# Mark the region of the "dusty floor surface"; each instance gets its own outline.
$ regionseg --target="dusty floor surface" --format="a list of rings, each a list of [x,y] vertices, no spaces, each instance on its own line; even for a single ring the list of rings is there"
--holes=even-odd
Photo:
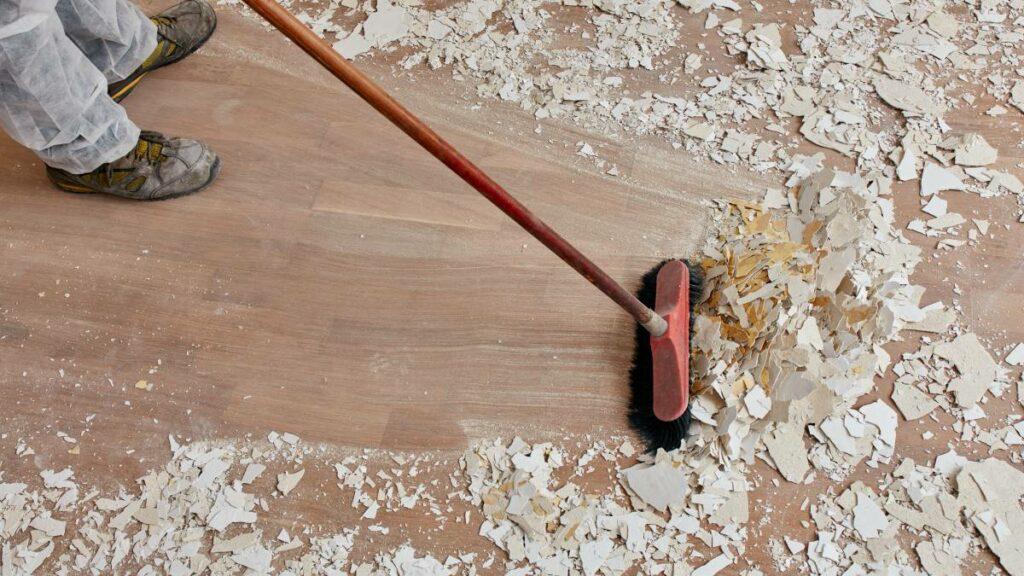
[[[218,185],[193,198],[143,205],[97,197],[71,197],[50,189],[37,158],[0,136],[0,482],[34,482],[40,470],[73,468],[79,484],[116,491],[167,461],[169,433],[180,442],[263,439],[271,430],[295,434],[324,457],[305,456],[309,472],[295,492],[260,517],[266,535],[308,527],[330,533],[362,523],[389,526],[357,545],[353,557],[364,558],[406,542],[439,558],[460,551],[491,552],[494,546],[476,535],[479,519],[438,528],[432,516],[402,509],[368,521],[335,491],[332,463],[363,448],[405,451],[438,461],[429,474],[444,479],[467,446],[498,437],[562,443],[577,454],[599,439],[616,446],[629,434],[625,414],[632,331],[630,320],[293,47],[231,9],[222,9],[218,36],[188,64],[154,74],[126,105],[142,127],[204,139],[220,152],[226,165]],[[663,257],[696,255],[709,232],[710,199],[756,199],[785,180],[776,172],[759,173],[695,158],[656,137],[593,134],[563,120],[538,120],[512,105],[479,99],[444,71],[391,73],[396,54],[361,59],[359,64],[556,227],[627,284]],[[1015,198],[949,194],[949,211],[992,222],[992,238],[948,252],[935,250],[935,239],[910,235],[926,256],[912,281],[928,288],[926,301],[953,301],[954,281],[961,289],[962,323],[997,351],[1024,340],[1024,316],[1017,292],[1024,277],[1024,235]],[[779,474],[759,461],[755,468],[744,566],[774,572],[769,536],[814,537],[800,504],[833,484],[823,475],[810,484],[771,483]],[[985,116],[994,99],[984,95],[973,109],[945,117],[952,130],[979,132],[999,150],[998,168],[1019,174],[1021,113]],[[899,422],[897,453],[921,463],[947,450],[952,417],[936,413],[937,421]],[[920,217],[916,182],[893,185],[898,225]],[[991,421],[1024,412],[1012,391],[984,406]],[[593,145],[622,172],[615,178],[576,153],[581,140]],[[894,467],[860,468],[844,482],[875,481]],[[861,403],[890,397],[891,373]],[[983,458],[988,446],[958,441],[958,453]],[[887,348],[893,357],[915,348],[920,333]],[[979,552],[967,570],[994,567],[991,553]],[[585,482],[606,487],[615,477],[601,468]],[[850,169],[850,160],[826,150],[828,163]],[[804,142],[805,154],[823,150]]]

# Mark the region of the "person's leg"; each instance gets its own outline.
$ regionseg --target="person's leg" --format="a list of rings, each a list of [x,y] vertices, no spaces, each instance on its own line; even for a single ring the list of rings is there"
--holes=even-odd
[[[81,193],[102,193],[142,200],[166,199],[196,192],[210,184],[218,175],[220,163],[215,153],[202,142],[140,131],[108,94],[107,79],[65,35],[55,10],[55,0],[0,0],[0,126],[18,142],[35,151],[46,164],[48,177],[61,191]]]
[[[83,174],[127,155],[138,143],[140,130],[127,116],[125,110],[109,98],[107,79],[65,34],[55,8],[56,0],[0,0],[0,125],[15,140],[37,153],[48,166],[76,174]]]
[[[57,0],[56,9],[66,35],[105,76],[109,83],[123,80],[136,71],[157,47],[158,38],[156,25],[138,8],[128,0]]]
[[[109,92],[115,102],[120,102],[130,94],[149,72],[179,62],[197,51],[214,33],[217,21],[216,12],[209,0],[185,0],[155,16],[150,20],[156,27],[157,42],[155,48],[136,69],[117,81],[111,82]],[[82,3],[93,2],[110,2],[115,0],[62,0],[62,1]]]

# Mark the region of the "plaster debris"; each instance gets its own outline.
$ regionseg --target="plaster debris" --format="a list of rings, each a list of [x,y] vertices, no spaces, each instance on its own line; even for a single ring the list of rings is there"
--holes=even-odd
[[[758,419],[764,418],[769,412],[771,408],[771,398],[768,397],[761,386],[755,386],[744,396],[744,404],[748,412],[753,418]]]
[[[623,475],[629,487],[642,500],[656,510],[663,512],[671,505],[682,505],[686,492],[686,478],[680,470],[666,462],[662,461],[652,466],[641,464],[623,471]]]
[[[780,137],[789,118],[800,121],[799,134],[812,143],[853,158],[861,170],[895,172],[901,180],[917,179],[921,164],[933,159],[970,166],[988,165],[995,151],[977,135],[967,135],[957,150],[950,147],[944,115],[960,106],[973,106],[976,96],[951,97],[957,87],[981,87],[1024,108],[1024,81],[997,76],[988,83],[993,58],[1014,64],[1012,49],[1018,18],[992,22],[944,12],[925,2],[891,3],[887,0],[835,7],[810,6],[806,16],[786,24],[745,19],[739,2],[706,0],[582,1],[512,0],[502,3],[478,0],[430,9],[419,0],[358,3],[340,19],[335,1],[311,19],[315,31],[336,37],[336,49],[350,57],[375,49],[386,54],[402,49],[399,69],[448,69],[455,80],[471,82],[478,96],[513,103],[540,119],[566,119],[595,131],[658,134],[688,152],[721,164],[745,164],[756,170],[785,169],[800,144]],[[566,47],[553,23],[561,16],[586,25],[580,45]],[[664,94],[631,90],[635,70],[657,71],[665,84]],[[740,66],[701,76],[713,48],[742,59]],[[709,32],[694,45],[678,31],[690,20]],[[887,122],[891,107],[904,116],[902,123]],[[958,38],[970,39],[974,47],[958,47]],[[763,128],[753,129],[753,119],[764,119]],[[678,62],[665,56],[682,51]]]
[[[916,420],[929,414],[940,406],[932,397],[911,385],[903,383],[897,383],[894,388],[892,399],[906,420]]]
[[[982,535],[987,545],[1000,560],[1002,567],[1013,576],[1024,575],[1024,543],[1010,535],[1024,533],[1024,513],[1019,502],[1024,494],[1024,474],[1009,464],[1001,460],[990,458],[984,461],[967,463],[957,475],[957,485],[959,489],[957,500],[971,516],[970,521]]]
[[[363,24],[363,33],[367,42],[374,46],[382,47],[405,36],[409,29],[410,19],[404,7],[392,4],[387,0],[378,0],[376,4],[376,10],[372,12]]]
[[[305,474],[305,469],[290,473],[282,473],[277,476],[277,490],[283,495],[287,495],[294,489]]]
[[[1024,80],[1016,80],[1012,88],[1010,94],[1010,103],[1024,113]]]
[[[947,209],[948,205],[946,201],[938,196],[938,194],[933,194],[926,205],[922,207],[922,211],[936,218],[944,216],[947,214]]]
[[[918,86],[883,76],[875,79],[874,86],[879,95],[885,102],[902,111],[918,115],[931,114],[935,116],[938,112],[938,107],[933,103],[928,95],[922,90]]]
[[[960,407],[969,407],[980,401],[987,390],[1003,375],[1003,371],[994,361],[974,334],[964,334],[952,341],[936,346],[934,354],[953,363],[959,373],[959,377],[950,382],[949,388],[954,394]]]
[[[997,159],[998,151],[994,148],[979,134],[972,133],[966,135],[959,144],[955,147],[955,163],[962,166],[983,166],[993,164]]]
[[[361,26],[347,36],[339,38],[333,45],[334,50],[347,58],[351,59],[356,57],[369,51],[374,46],[362,35]]]
[[[857,502],[854,512],[854,527],[860,536],[865,540],[877,538],[887,529],[889,524],[885,513],[870,495],[861,492],[856,495]]]
[[[802,483],[810,469],[806,446],[804,443],[802,431],[793,426],[782,426],[776,428],[773,433],[769,433],[765,438],[766,446],[774,464],[785,479],[794,483]]]
[[[691,576],[713,576],[719,573],[733,563],[733,559],[723,553],[722,555],[717,556],[705,564],[696,569],[691,572]]]
[[[926,162],[922,176],[920,192],[921,196],[930,196],[938,192],[950,190],[965,190],[965,187],[961,179],[948,170],[934,164]]]
[[[1024,365],[1024,342],[1016,345],[1012,351],[1006,356],[1005,361],[1008,364],[1012,366],[1020,366]]]
[[[914,180],[918,178],[917,161],[918,159],[912,148],[905,148],[902,157],[897,166],[896,173],[899,180],[903,181]]]

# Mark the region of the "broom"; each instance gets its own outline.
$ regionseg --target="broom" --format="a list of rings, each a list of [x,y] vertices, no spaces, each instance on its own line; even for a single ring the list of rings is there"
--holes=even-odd
[[[631,398],[630,423],[645,440],[649,450],[678,448],[685,438],[689,422],[690,356],[691,307],[701,292],[700,279],[683,260],[669,260],[662,263],[644,277],[638,299],[536,216],[448,143],[334,50],[286,9],[273,0],[243,0],[254,10],[394,124],[469,184],[633,317],[638,324],[634,362],[630,375]]]

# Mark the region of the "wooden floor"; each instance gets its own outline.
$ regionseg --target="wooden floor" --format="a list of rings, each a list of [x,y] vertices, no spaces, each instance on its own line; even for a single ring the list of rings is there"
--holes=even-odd
[[[573,433],[625,434],[626,379],[633,327],[627,316],[285,41],[226,11],[215,40],[187,64],[153,74],[126,104],[133,119],[144,128],[205,139],[224,157],[224,171],[216,185],[199,195],[168,202],[140,204],[101,197],[64,195],[50,188],[37,158],[0,135],[0,332],[0,464],[16,441],[26,439],[39,454],[30,466],[42,468],[73,462],[80,475],[128,483],[165,455],[168,432],[198,439],[264,435],[272,429],[339,446],[445,450],[462,448],[474,439],[518,435],[537,440]],[[530,206],[628,286],[661,257],[689,255],[699,248],[707,225],[705,198],[758,196],[779,177],[729,173],[720,166],[697,162],[663,145],[603,139],[549,122],[538,135],[530,115],[492,103],[474,113],[458,88],[430,89],[371,66],[370,71]],[[960,279],[965,315],[973,328],[999,342],[1024,341],[1018,287],[1024,279],[1024,226],[995,227],[996,238],[923,266],[919,280],[931,288],[925,300],[950,299],[950,280]],[[1020,118],[984,118],[949,118],[955,129],[980,129],[1000,150],[1002,168],[1012,168],[1022,154],[1010,136]],[[1004,223],[1014,203],[959,195],[950,198],[950,209]],[[584,138],[616,162],[627,178],[610,178],[571,152]],[[901,187],[897,200],[903,222],[915,216],[918,200],[912,187]],[[809,488],[786,486],[778,495],[758,494],[777,509]],[[57,431],[81,438],[81,456],[65,456]],[[914,455],[921,433],[901,427],[901,451]],[[139,379],[155,385],[149,393],[134,388]]]
[[[51,190],[35,157],[3,137],[0,145],[0,231],[2,236],[0,376],[16,404],[3,411],[31,431],[44,410],[52,427],[74,435],[88,414],[99,414],[82,449],[115,458],[140,435],[165,436],[169,430],[201,437],[286,430],[309,439],[359,447],[458,449],[473,438],[572,431],[625,431],[624,398],[633,327],[628,317],[468,187],[290,45],[234,14],[224,13],[216,40],[186,65],[156,73],[126,102],[131,116],[143,128],[205,139],[223,156],[224,170],[216,185],[199,195],[168,202],[141,204],[101,197],[71,196]],[[630,287],[661,257],[692,254],[706,230],[702,198],[754,193],[740,178],[730,190],[721,189],[721,174],[688,175],[686,162],[643,179],[664,152],[642,156],[614,142],[601,154],[617,159],[622,171],[641,175],[630,184],[602,174],[571,152],[581,136],[553,125],[534,135],[535,122],[502,112],[502,126],[464,104],[405,97],[401,97],[543,217]],[[141,378],[156,384],[151,394],[136,394],[133,386]],[[564,142],[554,155],[545,146],[551,138]]]

